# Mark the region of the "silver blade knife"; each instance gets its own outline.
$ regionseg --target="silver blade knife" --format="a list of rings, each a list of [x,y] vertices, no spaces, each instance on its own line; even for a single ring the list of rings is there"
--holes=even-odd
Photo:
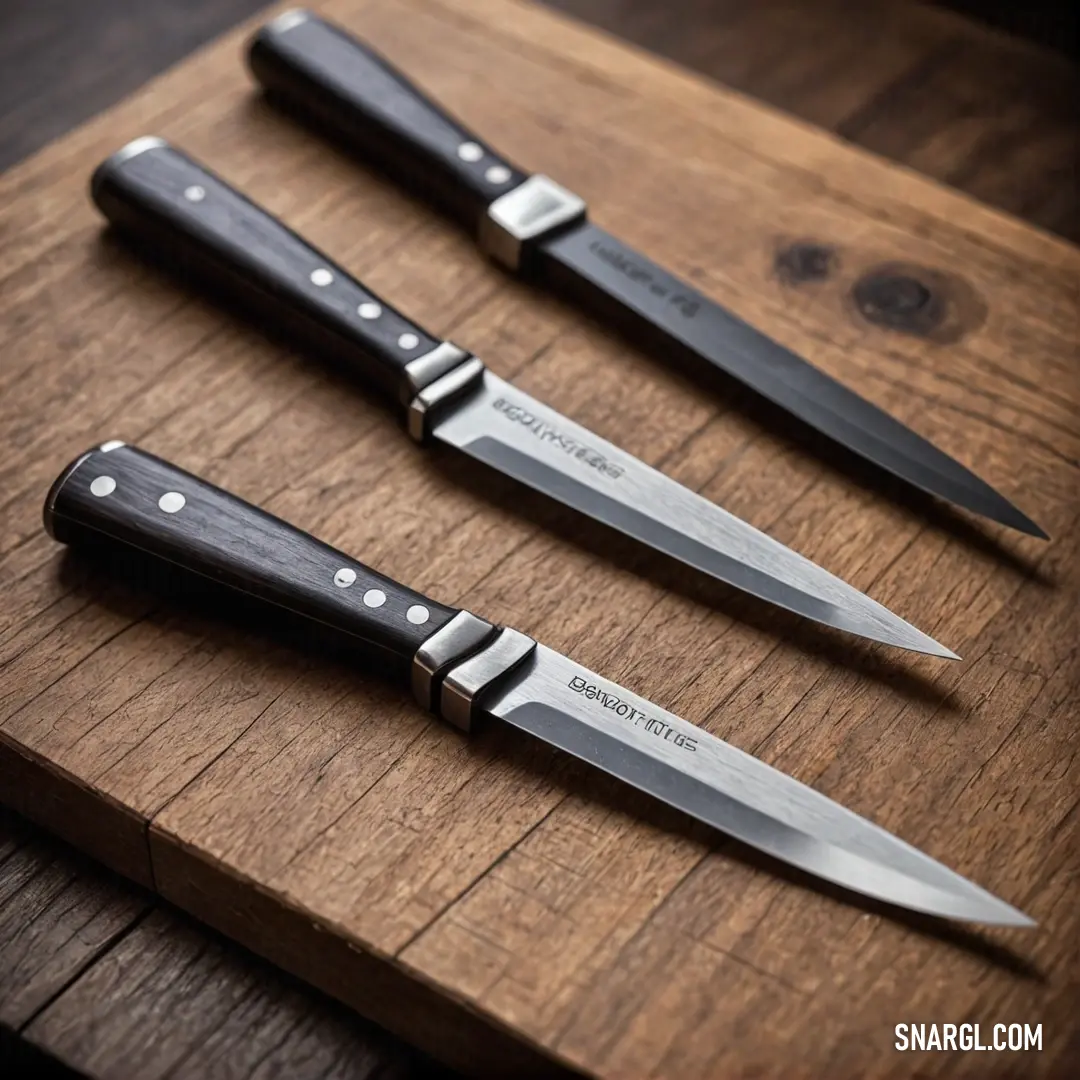
[[[279,16],[256,33],[248,53],[249,68],[275,100],[307,117],[401,183],[417,189],[476,233],[481,249],[516,274],[551,288],[620,327],[631,340],[649,345],[661,360],[704,362],[728,374],[836,442],[919,489],[1031,535],[1046,538],[1046,532],[1000,493],[917,433],[588,220],[585,201],[543,175],[527,175],[489,147],[431,101],[378,53],[340,28],[301,8]]]
[[[440,341],[404,317],[294,232],[202,166],[162,140],[146,136],[127,145],[100,165],[92,178],[92,196],[106,217],[158,258],[241,302],[265,327],[280,330],[401,400],[410,432],[417,441],[432,439],[455,447],[555,499],[740,589],[811,619],[884,643],[955,659],[955,654],[840,579],[492,374],[480,360],[450,342]]]
[[[496,717],[783,861],[850,890],[904,908],[952,919],[1015,926],[1033,926],[1032,919],[904,842],[792,778],[520,633],[426,598],[254,506],[146,452],[113,440],[80,456],[61,473],[45,498],[44,519],[47,532],[62,543],[124,544],[318,624],[383,660],[380,669],[400,674],[420,704],[464,731],[483,717]]]

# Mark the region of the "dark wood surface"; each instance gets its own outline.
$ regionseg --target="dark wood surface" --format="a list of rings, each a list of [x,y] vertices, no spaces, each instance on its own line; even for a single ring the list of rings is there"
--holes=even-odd
[[[98,113],[239,21],[266,5],[260,0],[106,0],[90,3],[79,0],[3,0],[3,31],[0,35],[0,170],[7,168],[82,121]]]
[[[547,0],[548,4],[901,163],[1050,230],[1080,240],[1077,175],[1080,84],[1077,64],[1064,56],[995,31],[943,9],[901,0],[668,0]],[[194,0],[180,5],[162,0],[111,0],[91,5],[80,0],[8,0],[0,48],[0,170],[115,101],[210,38],[263,7],[261,0]]]
[[[1012,0],[938,0],[942,5],[987,25],[995,27],[1010,34],[1020,36],[1076,58],[1080,57],[1080,18],[1076,5],[1062,4],[1056,0],[1027,0],[1023,4]]]
[[[692,3],[654,5],[567,0],[559,5],[642,44],[1065,235],[1076,236],[1074,73],[1058,59],[913,5],[804,4]],[[126,1063],[139,1061],[141,1075],[163,1075],[176,1064],[183,1075],[263,1076],[283,1068],[288,1076],[367,1075],[382,1060],[393,1076],[413,1067],[391,1041],[321,997],[41,834],[35,827],[7,818],[0,861],[0,965],[11,976],[0,984],[0,1021],[97,1076],[122,1075]],[[5,11],[8,32],[0,39],[0,160],[10,163],[113,100],[258,4],[171,5],[115,2],[109,5],[57,4],[15,4]],[[248,1021],[257,1014],[254,1055],[276,1042],[261,1061],[246,1057]],[[226,1018],[212,1039],[207,1036],[203,1014]]]
[[[47,1062],[59,1076],[73,1068],[95,1078],[288,1078],[292,1080],[414,1080],[451,1075],[339,1005],[242,949],[10,813],[0,812],[0,1027],[20,1034],[30,1050],[9,1044],[6,1077],[38,1075]]]
[[[624,0],[546,0],[550,4],[896,161],[1072,240],[1080,239],[1077,161],[1080,157],[1080,67],[1069,58],[988,29],[944,9],[898,0],[764,0],[675,0],[665,3]]]

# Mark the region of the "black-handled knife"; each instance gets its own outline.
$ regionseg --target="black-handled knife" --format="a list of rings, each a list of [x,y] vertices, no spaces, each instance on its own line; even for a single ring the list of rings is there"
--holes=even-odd
[[[549,287],[612,322],[666,361],[706,361],[835,441],[919,489],[1024,532],[1046,539],[1046,533],[1005,497],[917,433],[589,221],[584,201],[544,175],[523,173],[442,110],[379,54],[340,28],[304,10],[294,10],[261,27],[250,44],[248,59],[253,74],[275,100],[309,117],[402,184],[421,191],[476,234],[481,249],[510,270]]]
[[[411,323],[305,240],[198,163],[160,139],[146,136],[129,144],[100,165],[92,179],[93,199],[115,225],[186,275],[204,280],[257,315],[260,327],[281,330],[399,399],[413,438],[447,443],[569,506],[745,591],[809,618],[876,640],[949,658],[956,655],[843,581],[489,372],[478,358]]]
[[[43,515],[47,532],[64,543],[123,544],[333,629],[359,650],[393,657],[420,705],[465,731],[484,717],[496,717],[783,861],[856,892],[903,907],[952,919],[1020,926],[1034,925],[1030,918],[904,842],[797,781],[513,629],[500,628],[467,611],[450,608],[418,594],[296,528],[169,463],[119,441],[110,441],[80,456],[62,472],[47,494]]]
[[[242,304],[260,325],[284,333],[408,405],[427,388],[438,381],[440,399],[461,390],[477,373],[479,362],[470,364],[464,350],[440,341],[412,323],[300,237],[193,160],[160,139],[146,136],[130,143],[100,165],[92,177],[92,195],[99,208],[116,226],[173,266]],[[426,397],[410,413],[420,436]]]
[[[529,176],[499,155],[423,94],[373,50],[336,27],[300,9],[285,13],[255,35],[249,54],[249,65],[262,83],[290,101],[301,102],[313,118],[335,133],[340,133],[397,180],[421,192],[472,231],[480,227],[494,199],[525,184]],[[557,214],[563,224],[584,216],[584,202],[552,185],[550,190],[566,197],[566,206],[547,200],[534,205],[538,228],[548,224],[547,214]]]

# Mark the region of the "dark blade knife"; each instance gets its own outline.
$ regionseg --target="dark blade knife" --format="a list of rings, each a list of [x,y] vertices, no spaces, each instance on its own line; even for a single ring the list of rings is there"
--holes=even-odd
[[[549,287],[619,326],[634,340],[651,344],[659,358],[706,361],[835,441],[923,491],[1031,535],[1046,538],[1046,533],[999,492],[912,430],[588,220],[584,201],[543,175],[527,175],[500,156],[432,102],[380,55],[336,26],[302,9],[278,17],[255,34],[248,56],[251,71],[274,99],[308,116],[401,183],[420,191],[477,235],[481,249],[512,272]]]
[[[264,328],[277,328],[400,400],[413,438],[447,443],[583,513],[749,593],[814,620],[879,641],[954,659],[953,653],[838,578],[492,374],[480,360],[450,342],[439,340],[405,318],[301,237],[196,162],[158,138],[148,137],[134,141],[105,161],[94,173],[91,190],[98,206],[115,225],[160,258],[244,304]]]
[[[141,450],[113,440],[85,453],[63,471],[48,493],[43,515],[47,532],[64,543],[121,543],[317,623],[383,659],[385,671],[400,672],[420,704],[461,729],[487,716],[502,720],[783,861],[856,892],[899,906],[945,918],[1017,926],[1034,926],[1030,918],[899,839],[788,776],[511,628],[499,628],[469,612],[446,607],[410,590],[296,528],[194,476]]]

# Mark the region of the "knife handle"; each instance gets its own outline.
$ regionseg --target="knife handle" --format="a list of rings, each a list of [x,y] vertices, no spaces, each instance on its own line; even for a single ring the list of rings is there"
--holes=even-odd
[[[264,209],[256,205],[210,171],[163,140],[147,136],[129,144],[100,164],[90,184],[94,202],[112,223],[182,274],[197,276],[250,311],[262,325],[316,351],[407,404],[422,387],[463,363],[467,354],[412,323]]]
[[[539,240],[585,218],[583,200],[542,175],[528,176],[474,135],[431,100],[383,57],[347,32],[303,9],[285,13],[257,31],[249,47],[247,64],[271,98],[305,116],[398,182],[420,193],[479,236],[480,246],[492,257],[514,271],[529,269],[531,250]]]
[[[348,635],[368,650],[397,661],[412,661],[423,643],[460,613],[410,590],[283,521],[153,455],[119,442],[107,442],[77,458],[55,481],[47,497],[43,513],[46,530],[59,541],[73,544],[90,537],[122,543]]]
[[[255,77],[271,95],[311,116],[397,180],[416,188],[466,226],[475,227],[491,202],[526,179],[526,175],[493,151],[426,96],[378,53],[332,24],[305,10],[294,10],[280,16],[258,30],[249,47],[248,64]]]

